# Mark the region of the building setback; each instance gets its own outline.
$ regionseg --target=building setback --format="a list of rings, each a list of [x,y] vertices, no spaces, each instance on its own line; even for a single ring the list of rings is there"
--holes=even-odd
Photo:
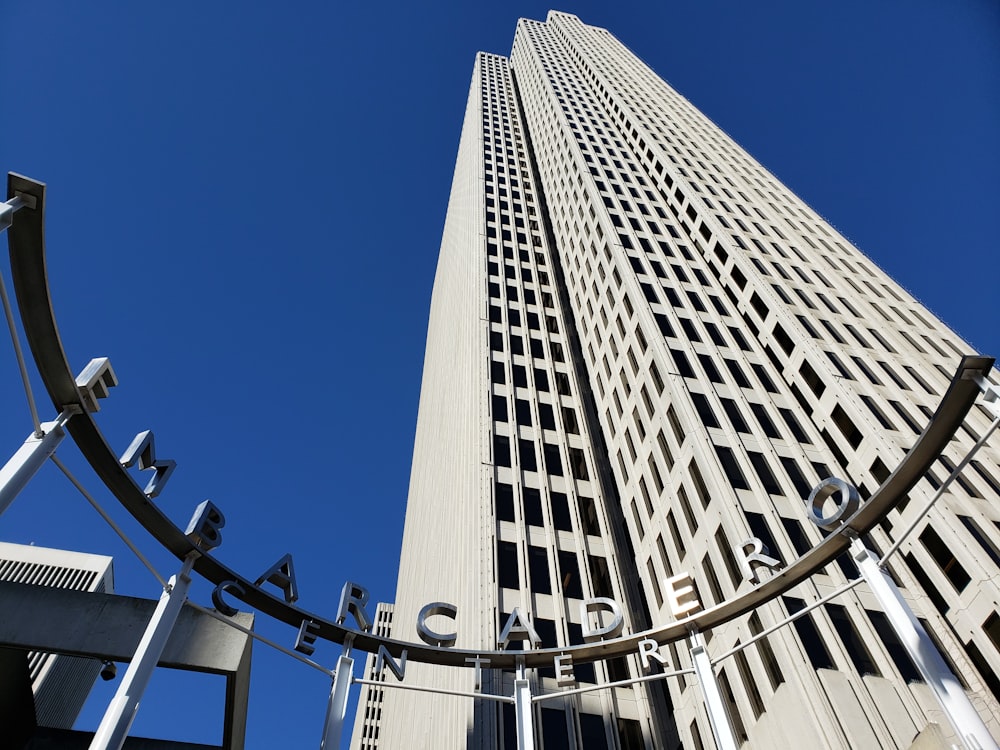
[[[458,648],[491,650],[512,610],[527,611],[544,647],[581,643],[580,600],[597,595],[623,602],[627,633],[672,622],[664,579],[688,571],[706,608],[750,590],[732,548],[754,536],[776,557],[789,563],[823,538],[803,512],[803,500],[820,479],[837,475],[870,496],[902,458],[932,414],[963,355],[974,351],[604,29],[588,26],[571,14],[551,12],[545,22],[519,20],[511,57],[480,53],[475,62],[433,292],[392,636],[415,641],[417,610],[432,600],[457,605]],[[951,732],[929,690],[893,636],[872,596],[863,585],[717,664],[716,671],[738,740],[747,747],[892,748],[933,747]],[[996,611],[1000,532],[1000,453],[987,445],[902,545],[890,568],[906,597],[957,672],[994,736],[1000,736],[1000,618]],[[711,748],[714,743],[698,684],[689,676],[536,703],[536,742],[543,748]],[[366,719],[366,748],[514,748],[511,705],[386,688]],[[753,613],[706,634],[710,654],[722,654],[859,575],[846,555],[810,580]],[[991,413],[977,405],[934,469],[865,541],[877,551],[889,548],[990,424]],[[473,672],[410,663],[406,683],[471,691]],[[579,684],[614,682],[643,674],[636,657],[574,666]],[[513,674],[486,671],[483,691],[511,693]],[[533,693],[558,691],[551,669],[532,672]],[[691,667],[682,643],[665,648],[672,669]]]

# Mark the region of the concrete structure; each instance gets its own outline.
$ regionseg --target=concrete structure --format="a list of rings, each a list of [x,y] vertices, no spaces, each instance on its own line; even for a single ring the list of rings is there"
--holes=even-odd
[[[48,674],[59,674],[63,662],[88,666],[88,681],[69,680],[54,691],[62,705],[74,705],[73,720],[85,700],[102,661],[130,662],[156,606],[157,601],[47,586],[44,577],[34,573],[32,583],[1,581],[0,588],[0,722],[6,747],[44,748],[51,747],[88,747],[93,733],[71,731],[72,721],[65,712],[58,725],[48,718],[56,714],[48,706],[57,705],[51,698],[42,703],[40,689],[32,700],[29,666],[40,660],[35,654],[58,654]],[[249,689],[252,638],[213,617],[189,607],[182,609],[158,666],[223,675],[226,694],[222,749],[240,750],[244,747]],[[0,559],[22,558],[16,565],[41,573],[34,558],[94,566],[87,558],[110,563],[110,558],[34,548],[16,549],[19,545],[0,545]],[[204,746],[162,740],[129,738],[124,748],[175,748],[179,750]],[[240,612],[231,619],[244,629],[252,629],[254,615]],[[84,670],[74,667],[65,671],[72,677]],[[49,564],[48,571],[58,576],[59,565]],[[11,575],[10,564],[1,562],[5,574]]]
[[[804,516],[803,500],[820,478],[842,476],[867,496],[887,478],[929,418],[961,357],[973,350],[607,32],[555,11],[543,22],[519,20],[511,57],[479,53],[475,62],[434,288],[392,636],[414,641],[417,610],[432,600],[457,604],[458,648],[491,649],[511,611],[528,612],[544,647],[580,643],[580,600],[603,595],[626,604],[626,633],[673,620],[664,580],[689,571],[706,607],[752,586],[732,550],[749,537],[761,538],[774,558],[790,562],[822,538]],[[929,691],[893,636],[869,591],[863,585],[719,663],[715,669],[738,741],[748,747],[877,748],[939,747],[954,740]],[[976,408],[935,468],[865,542],[885,551],[911,523],[919,522],[891,564],[892,573],[959,676],[994,736],[1000,736],[1000,590],[1000,451],[987,445],[923,520],[924,505],[991,423],[991,412]],[[692,678],[673,678],[538,704],[535,739],[543,748],[700,748],[713,746],[701,694]],[[510,705],[385,688],[365,740],[364,748],[514,747]],[[859,574],[846,556],[819,576],[747,617],[705,634],[709,654],[724,654]],[[471,673],[416,664],[407,667],[406,683],[469,691]],[[636,658],[575,666],[580,684],[610,682],[642,674]],[[484,691],[512,693],[513,674],[486,671]],[[535,693],[559,690],[551,670],[531,674]],[[691,667],[686,648],[670,647],[672,668]]]
[[[100,593],[114,593],[112,557],[0,542],[0,581]],[[27,656],[37,722],[40,726],[71,729],[101,669],[100,660],[66,656],[58,654],[32,651]]]

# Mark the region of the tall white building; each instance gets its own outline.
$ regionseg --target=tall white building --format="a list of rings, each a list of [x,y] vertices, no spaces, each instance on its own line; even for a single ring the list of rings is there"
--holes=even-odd
[[[415,447],[392,635],[413,641],[417,610],[431,600],[457,604],[458,648],[491,649],[513,608],[529,613],[544,647],[580,643],[579,601],[605,595],[625,604],[627,633],[671,622],[662,581],[689,570],[706,607],[748,591],[732,546],[755,535],[787,563],[822,539],[803,514],[803,499],[820,479],[839,475],[869,496],[898,464],[934,410],[963,355],[974,351],[605,30],[586,25],[573,15],[552,11],[545,22],[519,20],[511,57],[480,53],[475,62],[432,299]],[[899,748],[940,746],[948,725],[864,585],[718,664],[717,674],[738,740],[748,747]],[[995,441],[978,455],[902,547],[891,570],[996,736],[1000,736],[1000,578],[1000,456]],[[714,746],[700,691],[692,678],[672,678],[539,704],[535,719],[537,743],[544,748],[701,748]],[[364,748],[514,748],[509,705],[385,688],[379,706],[377,739]],[[778,600],[707,635],[711,653],[728,651],[859,574],[846,557]],[[935,468],[866,540],[876,549],[888,549],[989,425],[990,413],[976,407]],[[579,683],[606,683],[640,675],[638,662],[629,658],[575,666]],[[412,664],[406,682],[470,691],[472,672]],[[511,673],[486,672],[484,691],[510,693]],[[558,690],[550,671],[532,673],[535,692]],[[671,646],[671,665],[691,666],[685,647]]]

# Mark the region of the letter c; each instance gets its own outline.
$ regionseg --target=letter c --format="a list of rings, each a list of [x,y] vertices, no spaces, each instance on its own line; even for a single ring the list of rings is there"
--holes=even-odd
[[[424,606],[419,612],[417,618],[417,631],[420,638],[426,643],[433,646],[451,647],[456,643],[457,633],[440,634],[430,629],[426,624],[426,619],[436,615],[442,615],[454,620],[458,611],[456,605],[440,602],[433,602]]]

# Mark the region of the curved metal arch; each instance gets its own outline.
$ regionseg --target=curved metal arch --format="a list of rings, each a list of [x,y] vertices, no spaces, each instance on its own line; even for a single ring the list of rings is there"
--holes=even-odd
[[[965,356],[931,420],[903,460],[866,503],[834,533],[785,568],[738,597],[662,627],[597,643],[528,651],[467,650],[433,646],[380,637],[350,629],[269,594],[209,554],[203,553],[193,567],[200,575],[216,585],[229,581],[239,583],[245,593],[229,595],[262,613],[298,628],[304,619],[317,623],[317,636],[339,644],[349,640],[362,651],[376,652],[381,644],[397,657],[404,648],[411,660],[449,666],[466,666],[465,657],[488,657],[492,668],[513,668],[520,657],[528,667],[549,666],[556,655],[566,654],[581,663],[635,653],[641,640],[652,639],[663,645],[686,637],[691,629],[705,631],[730,621],[793,588],[848,549],[851,536],[867,534],[924,475],[958,429],[980,392],[975,378],[988,376],[995,359],[982,356]],[[17,211],[8,233],[13,280],[22,322],[40,376],[57,411],[84,404],[59,338],[47,281],[44,240],[44,184],[12,173],[8,175],[8,198],[17,192],[36,197],[36,208]],[[91,467],[121,504],[170,552],[182,560],[195,548],[182,531],[148,499],[108,445],[91,414],[85,411],[69,420],[66,428]]]

